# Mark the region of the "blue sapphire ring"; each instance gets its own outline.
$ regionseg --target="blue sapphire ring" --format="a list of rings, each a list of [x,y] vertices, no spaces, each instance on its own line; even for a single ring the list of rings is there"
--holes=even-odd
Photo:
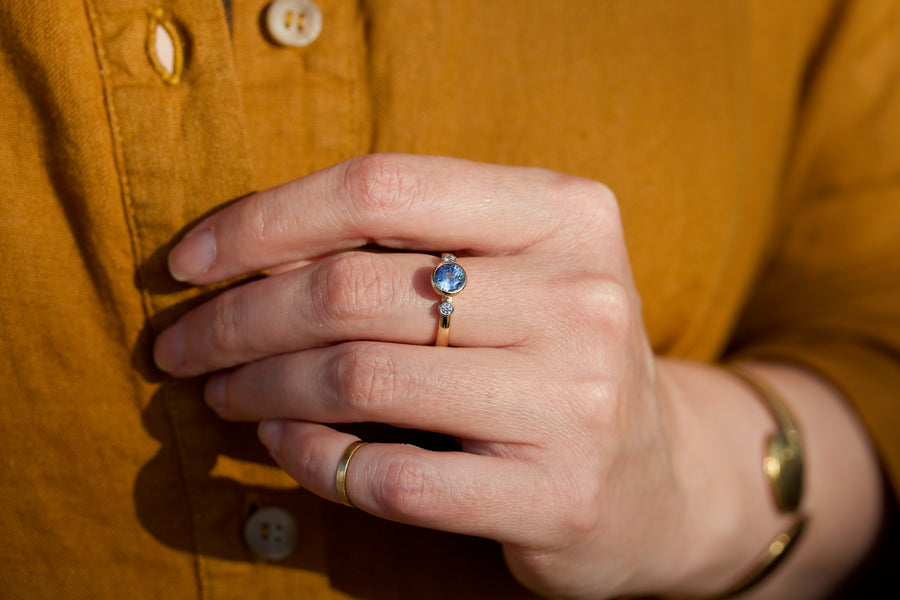
[[[449,346],[449,333],[451,316],[454,310],[453,297],[461,292],[465,288],[467,281],[467,275],[465,271],[457,262],[456,256],[451,253],[444,253],[439,264],[434,269],[431,276],[431,283],[434,290],[442,296],[438,308],[439,316],[435,346]]]

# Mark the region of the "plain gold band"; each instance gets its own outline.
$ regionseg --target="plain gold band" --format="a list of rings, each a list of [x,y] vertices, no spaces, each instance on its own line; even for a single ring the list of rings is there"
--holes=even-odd
[[[359,440],[358,440],[350,444],[343,453],[338,464],[335,478],[337,494],[340,501],[345,505],[349,507],[354,507],[347,494],[346,487],[346,477],[348,468],[350,461],[357,450],[367,443]]]

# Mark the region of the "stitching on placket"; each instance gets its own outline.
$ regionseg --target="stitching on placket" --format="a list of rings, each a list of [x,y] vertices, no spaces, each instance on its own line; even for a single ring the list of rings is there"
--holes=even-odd
[[[116,115],[112,94],[112,86],[109,79],[110,67],[101,43],[100,17],[89,0],[84,0],[84,6],[91,31],[104,95],[104,100],[111,133],[116,169],[121,190],[121,197],[132,249],[136,277],[141,296],[145,320],[148,324],[152,324],[151,315],[155,314],[155,307],[141,268],[141,261],[145,251],[146,243],[137,224],[137,219],[132,200],[132,194],[125,167],[124,154],[124,143]],[[175,436],[182,480],[189,508],[187,517],[190,523],[190,531],[193,554],[192,558],[197,585],[198,597],[204,597],[206,588],[199,555],[196,533],[197,529],[194,520],[197,509],[189,480],[187,476],[186,461],[182,439],[169,411],[166,414]],[[145,409],[139,405],[138,410]]]
[[[91,0],[85,0],[84,4],[93,39],[104,96],[104,100],[112,138],[116,170],[118,175],[124,212],[130,236],[135,270],[141,292],[144,315],[148,321],[153,313],[151,300],[140,268],[141,258],[144,254],[144,245],[136,224],[136,218],[132,202],[130,186],[124,165],[123,142],[113,104],[111,85],[108,76],[110,68],[100,41],[101,33],[99,26],[99,17],[91,5]]]

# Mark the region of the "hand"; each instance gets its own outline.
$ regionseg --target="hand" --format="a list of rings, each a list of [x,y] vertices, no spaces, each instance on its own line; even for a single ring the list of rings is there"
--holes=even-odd
[[[602,184],[537,169],[492,166],[445,158],[375,155],[355,159],[240,201],[200,223],[170,254],[170,269],[177,279],[205,285],[265,269],[274,274],[227,291],[184,316],[158,338],[154,356],[162,369],[181,377],[221,371],[207,381],[205,400],[225,419],[262,421],[259,433],[275,458],[303,487],[336,502],[335,471],[340,455],[355,438],[322,423],[378,422],[457,437],[461,452],[433,452],[406,445],[369,444],[358,451],[347,473],[347,493],[356,507],[380,517],[425,527],[491,538],[502,542],[509,567],[522,582],[542,593],[575,597],[597,597],[664,589],[680,567],[678,541],[685,514],[685,497],[673,470],[670,437],[623,238],[616,200]],[[450,348],[434,347],[439,296],[430,288],[429,277],[441,251],[456,251],[470,284],[455,300]],[[366,244],[413,252],[377,253],[350,251]]]

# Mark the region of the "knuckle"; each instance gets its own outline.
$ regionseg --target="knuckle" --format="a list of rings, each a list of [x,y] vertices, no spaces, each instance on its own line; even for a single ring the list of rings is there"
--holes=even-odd
[[[600,511],[603,501],[600,490],[598,485],[591,483],[596,481],[596,477],[585,476],[576,481],[571,481],[567,484],[558,486],[556,491],[557,501],[563,510],[556,514],[560,515],[559,529],[567,539],[579,539],[589,535],[597,530],[601,515]]]
[[[211,329],[207,338],[215,350],[229,350],[237,348],[243,341],[243,320],[241,306],[236,293],[225,293],[214,300],[210,305],[211,315]]]
[[[594,381],[590,389],[582,389],[582,411],[574,427],[580,427],[584,431],[595,447],[604,447],[597,436],[602,434],[605,447],[614,447],[619,441],[618,421],[622,407],[618,385],[607,380]]]
[[[614,193],[609,187],[599,181],[582,178],[571,178],[568,183],[568,195],[575,201],[580,203],[586,208],[601,211],[618,216],[619,210],[618,202]]]
[[[324,465],[332,464],[333,456],[328,450],[326,445],[316,443],[311,439],[300,439],[286,434],[282,441],[281,456],[290,453],[290,475],[303,485],[317,480],[320,476]]]
[[[399,157],[383,154],[368,154],[348,161],[346,168],[344,185],[352,205],[357,208],[361,216],[369,218],[387,217],[404,211],[419,197],[421,184],[420,179],[412,169]]]
[[[626,288],[619,284],[611,282],[601,288],[595,300],[600,309],[604,330],[609,334],[619,334],[612,336],[617,339],[630,330],[634,317],[634,311],[632,303],[632,296]]]
[[[338,325],[356,324],[371,317],[385,301],[390,301],[393,295],[393,280],[385,275],[383,267],[372,254],[360,252],[339,255],[322,263],[316,282],[318,315],[324,323],[334,323]]]
[[[532,487],[530,495],[522,499],[532,510],[538,526],[532,533],[531,539],[536,551],[517,555],[517,560],[528,565],[528,571],[537,572],[553,569],[561,554],[565,556],[573,541],[581,540],[596,534],[602,523],[604,502],[599,484],[592,486],[588,480],[593,481],[594,475],[574,472],[561,473],[555,468]]]
[[[605,339],[615,342],[621,341],[631,330],[635,314],[635,300],[632,293],[622,285],[608,276],[600,275],[582,279],[573,286],[570,300],[574,305],[572,309],[574,313],[579,315],[583,331],[591,336],[602,335]]]
[[[403,385],[399,383],[401,379],[389,353],[378,344],[362,343],[347,346],[337,353],[332,368],[333,383],[338,401],[358,415],[382,415],[384,410],[394,404],[402,392]]]
[[[606,185],[601,182],[593,180],[582,180],[585,194],[593,204],[603,205],[608,208],[615,209],[618,213],[618,202],[615,193]]]
[[[244,234],[253,246],[264,247],[284,226],[278,215],[269,214],[272,208],[266,204],[260,196],[256,195],[248,198],[236,205],[238,210],[237,217],[238,223],[236,229]]]
[[[594,180],[572,176],[561,176],[557,181],[556,197],[567,199],[570,207],[569,214],[579,217],[570,222],[581,228],[585,229],[585,233],[594,239],[599,234],[619,233],[622,228],[619,205],[616,197],[612,190],[604,184]]]
[[[579,472],[562,473],[555,471],[546,478],[547,485],[539,487],[542,501],[540,505],[545,507],[542,514],[551,516],[545,521],[548,537],[563,540],[579,539],[596,531],[602,516],[603,499],[601,487],[595,474]]]
[[[380,492],[377,496],[383,510],[388,514],[401,518],[422,517],[435,511],[439,500],[440,476],[435,468],[413,457],[401,454],[387,462],[376,481],[382,481]]]

